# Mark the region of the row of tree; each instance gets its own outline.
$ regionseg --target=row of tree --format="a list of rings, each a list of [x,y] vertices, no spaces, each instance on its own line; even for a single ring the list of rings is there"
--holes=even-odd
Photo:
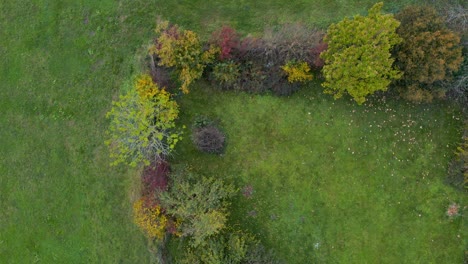
[[[382,3],[378,3],[369,10],[368,16],[356,16],[352,19],[346,19],[329,27],[325,40],[329,48],[320,56],[326,61],[323,70],[325,81],[323,85],[328,93],[334,94],[335,98],[341,97],[345,92],[349,94],[360,104],[365,101],[366,96],[377,91],[385,91],[392,82],[405,98],[415,101],[430,101],[434,95],[443,96],[448,87],[443,87],[442,82],[452,77],[453,73],[458,71],[463,60],[460,42],[460,37],[446,27],[441,17],[436,13],[435,9],[427,6],[411,6],[404,9],[395,16],[381,13]]]

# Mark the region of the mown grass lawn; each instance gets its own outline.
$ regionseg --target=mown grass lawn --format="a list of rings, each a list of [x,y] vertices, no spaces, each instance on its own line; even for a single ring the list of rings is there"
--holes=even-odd
[[[221,157],[199,153],[189,140],[185,140],[175,157],[175,162],[187,162],[200,173],[222,177],[235,182],[239,187],[252,186],[254,191],[251,199],[238,195],[232,215],[236,224],[248,227],[278,252],[281,257],[289,263],[461,263],[464,257],[466,225],[461,218],[451,221],[445,214],[447,207],[453,202],[466,205],[466,196],[443,183],[449,158],[453,155],[454,141],[460,134],[460,120],[457,112],[447,105],[440,104],[416,106],[391,100],[386,102],[376,101],[365,106],[358,106],[351,101],[341,100],[335,101],[322,93],[317,82],[290,97],[260,96],[217,91],[208,87],[198,87],[182,100],[183,120],[187,126],[196,114],[208,115],[220,121],[228,137],[227,152]]]
[[[0,263],[147,263],[150,259],[144,237],[131,222],[132,173],[122,168],[110,168],[104,143],[107,123],[104,117],[124,80],[137,71],[132,56],[149,40],[157,14],[206,36],[223,23],[229,23],[244,33],[261,31],[264,26],[296,21],[323,27],[346,16],[364,12],[375,1],[243,1],[239,3],[225,0],[207,1],[88,1],[37,0],[33,1],[3,1],[0,5],[0,183]],[[252,199],[237,198],[233,220],[245,225],[292,263],[329,262],[373,262],[377,259],[390,262],[461,262],[464,247],[462,218],[451,222],[444,216],[445,207],[452,201],[464,204],[464,197],[442,184],[445,167],[458,136],[460,122],[453,118],[450,107],[436,105],[415,107],[389,102],[389,110],[361,107],[342,101],[333,102],[314,86],[289,98],[213,92],[209,95],[207,88],[198,88],[183,100],[183,121],[188,124],[195,113],[207,113],[220,118],[229,136],[227,154],[221,158],[197,154],[187,138],[178,150],[177,162],[187,162],[204,173],[231,177],[239,186],[252,185],[255,191]],[[395,10],[403,4],[414,2],[401,0],[387,2],[385,10]]]

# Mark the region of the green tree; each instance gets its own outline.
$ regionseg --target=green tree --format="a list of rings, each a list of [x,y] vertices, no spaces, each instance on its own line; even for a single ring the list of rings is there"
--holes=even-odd
[[[404,73],[400,83],[405,87],[416,86],[421,88],[430,87],[434,82],[445,80],[458,70],[463,60],[462,55],[462,50],[459,44],[460,40],[459,36],[447,29],[443,21],[434,8],[427,6],[409,6],[402,10],[395,16],[401,23],[400,27],[397,29],[397,33],[402,37],[403,42],[396,46],[395,50],[396,64]]]
[[[220,232],[225,226],[227,220],[229,203],[228,199],[234,195],[234,186],[226,184],[220,179],[201,177],[193,174],[185,169],[181,169],[171,174],[172,184],[171,188],[166,192],[161,193],[159,198],[162,206],[166,209],[166,213],[173,216],[181,221],[179,228],[181,236],[191,237],[191,244],[195,247],[205,243],[207,238]]]
[[[135,82],[126,94],[120,96],[118,101],[112,102],[112,109],[106,114],[110,121],[108,132],[110,139],[105,142],[110,147],[110,154],[113,159],[113,165],[121,163],[129,163],[132,167],[142,163],[149,165],[151,160],[160,159],[170,154],[175,145],[181,138],[181,133],[176,130],[175,120],[177,119],[179,111],[177,103],[171,99],[170,94],[164,90],[159,89],[155,84],[147,80],[152,77],[145,75],[141,75]]]
[[[325,88],[325,93],[333,94],[336,99],[341,97],[346,92],[351,95],[358,104],[363,104],[367,95],[372,94],[376,91],[385,91],[390,83],[401,76],[400,72],[392,67],[394,61],[391,57],[391,50],[393,46],[401,42],[401,40],[395,32],[400,23],[389,14],[382,14],[381,10],[383,3],[381,2],[376,4],[370,9],[367,16],[358,15],[351,19],[346,18],[337,24],[333,24],[329,27],[324,40],[328,45],[328,49],[320,55],[325,61],[325,65],[322,71],[325,78],[323,85]]]

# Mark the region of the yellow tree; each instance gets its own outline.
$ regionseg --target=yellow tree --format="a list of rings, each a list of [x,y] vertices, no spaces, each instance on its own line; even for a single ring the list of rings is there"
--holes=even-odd
[[[177,103],[171,99],[170,94],[153,83],[150,76],[146,75],[142,75],[136,79],[134,85],[130,88],[126,94],[120,96],[118,101],[113,102],[112,109],[106,114],[110,121],[108,132],[110,139],[105,142],[110,148],[110,155],[114,160],[112,165],[128,162],[131,166],[135,166],[141,163],[148,165],[151,161],[161,159],[170,154],[176,144],[181,138],[181,132],[176,129],[175,121],[178,117],[179,109]]]
[[[325,93],[333,94],[336,99],[342,97],[347,92],[358,104],[362,104],[365,100],[366,96],[372,94],[376,91],[382,91],[386,90],[390,83],[401,76],[400,72],[392,67],[394,61],[391,57],[391,50],[393,46],[401,42],[401,38],[394,32],[400,23],[389,14],[382,14],[381,10],[383,3],[381,2],[376,4],[370,9],[367,16],[358,15],[351,19],[346,18],[337,24],[333,24],[329,27],[324,40],[328,45],[328,49],[321,54],[321,58],[326,62],[322,71],[326,81],[322,84],[325,89]]]

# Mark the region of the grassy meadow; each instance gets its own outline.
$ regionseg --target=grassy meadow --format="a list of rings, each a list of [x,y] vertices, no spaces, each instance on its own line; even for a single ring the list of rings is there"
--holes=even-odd
[[[343,17],[365,12],[375,1],[366,0],[266,1],[187,0],[145,1],[36,0],[32,1],[1,1],[0,6],[0,207],[0,263],[149,263],[151,259],[144,236],[131,222],[131,199],[136,195],[138,176],[123,167],[109,167],[108,152],[104,144],[107,122],[105,115],[124,81],[137,71],[134,56],[149,40],[158,14],[206,37],[219,26],[228,23],[243,33],[260,33],[264,26],[297,21],[322,27]],[[187,137],[178,147],[175,162],[186,162],[204,174],[220,175],[234,181],[241,188],[250,184],[255,191],[251,198],[237,197],[232,221],[247,227],[290,263],[427,263],[461,263],[465,246],[466,225],[462,217],[449,222],[444,211],[451,202],[466,204],[466,196],[443,184],[446,165],[460,136],[461,121],[457,112],[446,104],[413,106],[394,101],[359,107],[347,100],[334,101],[321,93],[317,82],[288,98],[216,92],[201,82],[181,101],[182,123],[189,124],[195,114],[207,114],[219,119],[228,136],[229,143],[226,154],[221,157],[198,154]],[[393,11],[412,1],[386,1],[386,11]]]
[[[251,197],[237,196],[232,216],[235,224],[246,226],[256,233],[288,263],[415,263],[460,263],[464,255],[466,225],[461,218],[449,221],[444,211],[453,202],[466,204],[466,195],[443,183],[448,159],[453,156],[454,138],[459,137],[460,121],[457,111],[446,105],[415,106],[391,100],[370,102],[365,106],[358,106],[351,100],[335,101],[322,93],[317,82],[290,97],[258,96],[216,91],[208,87],[201,87],[183,99],[184,122],[187,126],[197,114],[206,115],[218,120],[227,134],[228,144],[226,153],[221,157],[199,153],[189,140],[180,146],[175,161],[187,162],[200,173],[222,177],[237,184],[241,193],[247,185],[254,189]]]

